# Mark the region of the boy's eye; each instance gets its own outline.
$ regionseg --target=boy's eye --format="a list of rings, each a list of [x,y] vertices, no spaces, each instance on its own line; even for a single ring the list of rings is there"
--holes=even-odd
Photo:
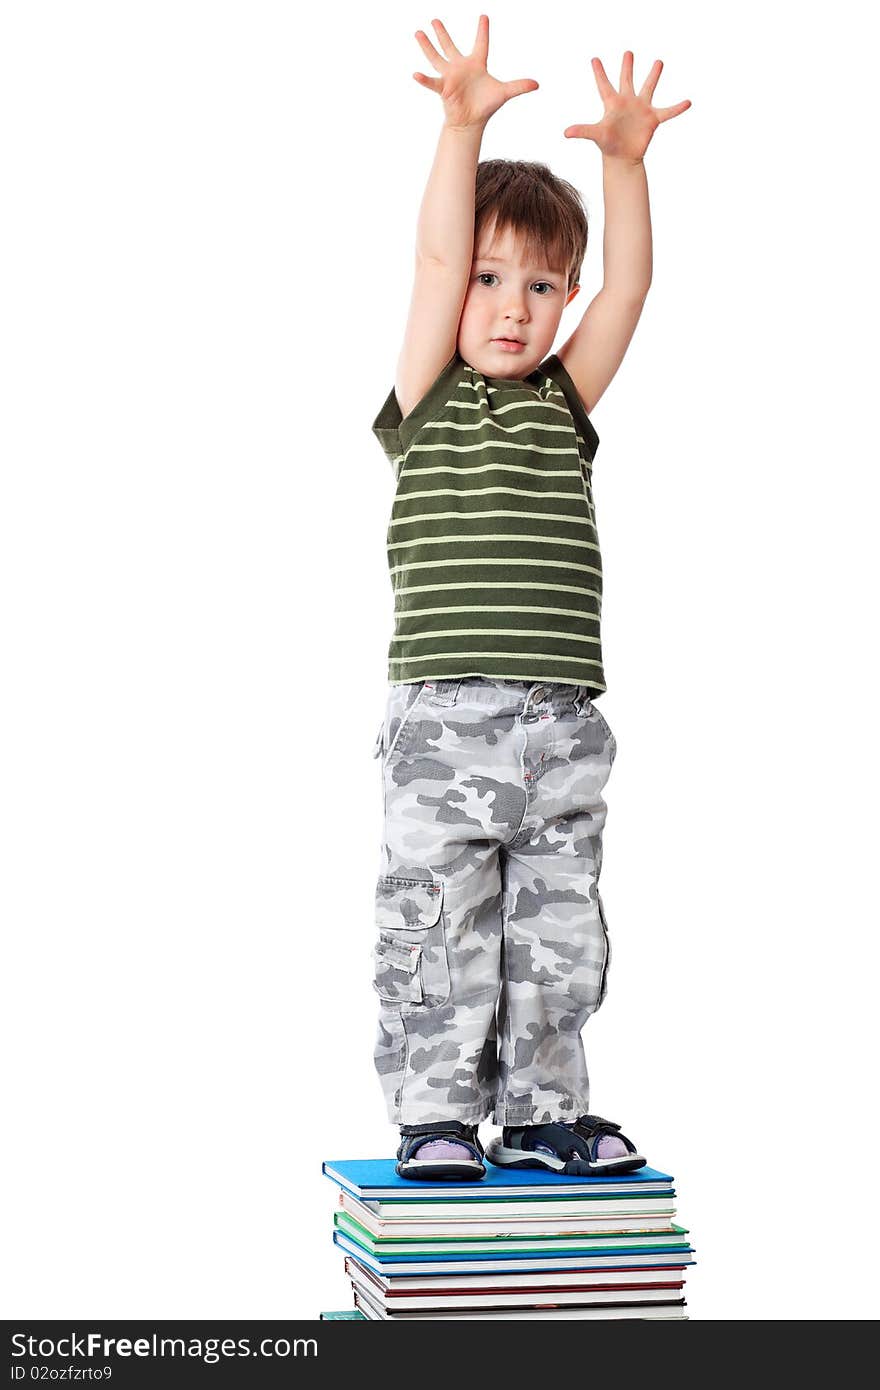
[[[546,297],[547,293],[552,293],[554,288],[549,282],[535,282],[532,288],[540,292],[540,297]],[[482,272],[477,275],[477,281],[485,284],[486,281],[494,280],[498,278],[493,272]]]

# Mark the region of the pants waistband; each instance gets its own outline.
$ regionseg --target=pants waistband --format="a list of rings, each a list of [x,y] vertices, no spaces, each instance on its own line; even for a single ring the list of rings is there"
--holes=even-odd
[[[534,682],[496,679],[480,676],[467,676],[411,682],[413,697],[422,692],[434,705],[453,706],[459,702],[467,702],[494,708],[513,706],[527,710],[559,711],[572,707],[579,713],[590,707],[591,701],[590,688],[585,685],[555,682]]]

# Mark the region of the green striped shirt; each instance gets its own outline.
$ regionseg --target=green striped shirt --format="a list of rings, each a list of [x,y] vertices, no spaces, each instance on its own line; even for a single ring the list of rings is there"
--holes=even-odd
[[[602,571],[591,484],[592,464],[599,441],[569,374],[555,353],[521,381],[487,377],[466,363],[456,351],[426,394],[403,420],[393,388],[371,427],[393,467],[397,485],[387,535],[388,560],[395,604],[395,624],[387,658],[390,683],[469,675],[582,684],[596,694],[605,690],[600,637]]]

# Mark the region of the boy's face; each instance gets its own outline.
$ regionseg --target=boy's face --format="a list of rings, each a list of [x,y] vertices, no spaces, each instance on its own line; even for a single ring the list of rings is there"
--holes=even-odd
[[[458,350],[463,360],[486,376],[522,380],[550,354],[563,309],[580,287],[568,289],[566,272],[524,258],[524,239],[509,227],[493,241],[494,224],[484,229],[475,247],[471,275],[459,322]],[[517,339],[522,346],[507,345],[500,339]]]

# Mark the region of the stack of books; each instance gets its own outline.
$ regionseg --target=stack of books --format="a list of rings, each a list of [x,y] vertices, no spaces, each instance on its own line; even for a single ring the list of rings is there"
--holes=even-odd
[[[398,1177],[392,1159],[324,1162],[322,1172],[338,1186],[333,1239],[344,1256],[345,1269],[352,1285],[355,1309],[371,1320],[541,1318],[640,1318],[687,1319],[684,1282],[687,1267],[695,1263],[685,1227],[675,1224],[673,1177],[647,1166],[627,1175],[573,1178],[544,1171],[487,1167],[486,1177],[476,1182],[415,1182]]]

